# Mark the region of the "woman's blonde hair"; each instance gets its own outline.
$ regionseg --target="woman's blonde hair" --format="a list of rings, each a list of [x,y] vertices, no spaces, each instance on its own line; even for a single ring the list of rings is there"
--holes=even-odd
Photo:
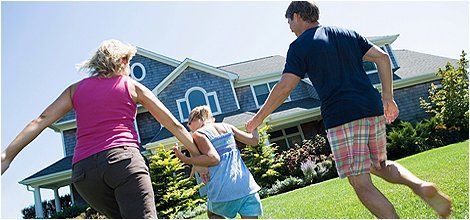
[[[129,44],[125,44],[118,40],[111,39],[103,41],[99,47],[90,59],[83,62],[77,65],[77,69],[80,71],[84,71],[90,73],[91,76],[96,76],[109,77],[121,71],[127,67],[121,63],[123,58],[127,59],[129,62],[135,54],[137,50],[136,47]]]
[[[205,122],[208,121],[212,120],[214,119],[211,112],[210,108],[208,106],[204,105],[205,106],[199,106],[193,109],[190,113],[188,120],[188,122],[190,122],[196,119],[200,119]]]

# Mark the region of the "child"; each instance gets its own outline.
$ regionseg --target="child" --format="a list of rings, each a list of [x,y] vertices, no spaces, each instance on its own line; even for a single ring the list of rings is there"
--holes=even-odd
[[[207,213],[209,218],[235,218],[238,212],[242,218],[258,218],[262,213],[262,206],[258,192],[260,188],[242,160],[236,145],[235,139],[248,145],[257,145],[259,141],[258,131],[256,129],[250,134],[242,131],[231,125],[223,123],[215,123],[210,110],[207,106],[200,106],[193,109],[189,116],[188,125],[193,134],[193,138],[202,155],[195,157],[186,157],[176,146],[174,149],[176,156],[185,163],[200,166],[209,166],[209,180],[206,185],[208,198],[207,205]]]

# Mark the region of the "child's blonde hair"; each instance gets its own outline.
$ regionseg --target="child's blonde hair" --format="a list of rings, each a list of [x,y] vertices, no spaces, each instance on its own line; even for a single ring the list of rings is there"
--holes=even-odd
[[[204,105],[205,106],[199,106],[193,109],[190,113],[188,120],[188,122],[190,122],[196,119],[200,119],[205,122],[208,121],[212,120],[214,119],[211,112],[210,108],[208,106]]]
[[[124,58],[130,61],[137,51],[136,47],[129,44],[125,44],[118,40],[111,39],[103,41],[99,47],[90,59],[83,62],[77,65],[77,69],[80,71],[84,71],[89,72],[91,76],[109,77],[122,70],[127,67],[120,62]]]

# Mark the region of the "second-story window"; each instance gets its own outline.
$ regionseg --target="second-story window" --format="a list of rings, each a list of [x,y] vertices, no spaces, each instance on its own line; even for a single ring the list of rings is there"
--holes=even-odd
[[[146,71],[144,66],[140,63],[133,63],[131,67],[131,75],[134,79],[138,81],[142,81],[145,77],[146,75]]]
[[[373,73],[377,72],[377,68],[375,63],[373,62],[368,61],[364,61],[363,64],[364,69],[367,74]]]
[[[252,91],[255,98],[255,102],[258,108],[262,106],[268,98],[269,94],[277,83],[279,82],[277,81],[272,81],[272,82],[260,84],[252,86]],[[286,100],[286,101],[290,101],[290,95]]]
[[[202,88],[198,87],[194,87],[186,91],[185,98],[177,100],[177,104],[181,121],[184,122],[188,120],[189,114],[191,110],[198,106],[206,105],[210,107],[213,115],[221,114],[220,106],[218,100],[216,92],[207,92]]]

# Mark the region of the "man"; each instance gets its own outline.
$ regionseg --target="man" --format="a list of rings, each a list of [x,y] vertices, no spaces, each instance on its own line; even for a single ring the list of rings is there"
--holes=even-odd
[[[391,63],[388,54],[354,31],[340,28],[323,26],[319,24],[319,9],[313,2],[295,1],[289,5],[285,16],[292,31],[298,38],[291,43],[287,55],[285,67],[280,81],[272,90],[266,102],[253,118],[247,122],[246,126],[248,133],[258,127],[267,116],[283,103],[302,78],[307,74],[314,86],[321,100],[321,112],[331,148],[334,155],[338,172],[340,178],[348,178],[349,182],[354,189],[360,201],[378,218],[399,218],[393,206],[388,200],[372,183],[370,173],[378,176],[389,182],[407,185],[442,217],[449,217],[451,210],[451,202],[449,197],[438,191],[435,185],[420,179],[398,163],[386,159],[386,141],[385,122],[390,123],[396,119],[399,112],[393,96]],[[370,61],[376,63],[382,84],[382,95],[374,88],[362,66],[363,60]]]

